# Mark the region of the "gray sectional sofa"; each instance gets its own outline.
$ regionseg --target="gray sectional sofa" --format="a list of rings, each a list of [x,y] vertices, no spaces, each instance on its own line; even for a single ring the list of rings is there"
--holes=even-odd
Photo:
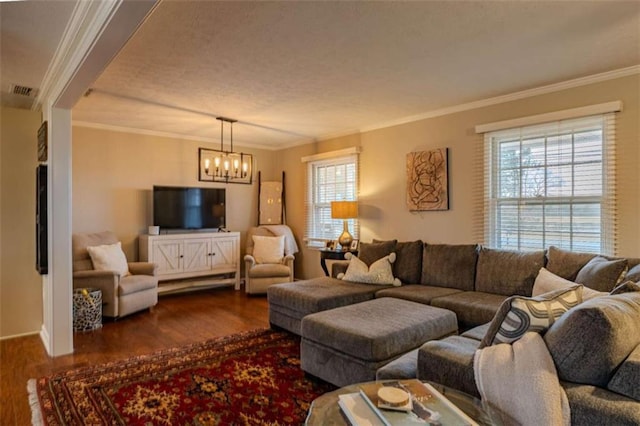
[[[640,282],[640,259],[616,259],[584,253],[575,253],[552,247],[545,251],[523,252],[491,249],[477,245],[452,245],[428,244],[420,241],[398,242],[393,240],[361,245],[359,258],[369,264],[393,252],[397,255],[392,271],[403,283],[401,287],[355,283],[328,277],[275,285],[268,289],[269,317],[272,325],[302,336],[302,345],[307,347],[302,360],[303,369],[326,380],[342,385],[348,380],[361,381],[363,376],[350,377],[348,372],[340,372],[341,347],[350,347],[347,343],[329,342],[332,338],[340,340],[350,335],[341,330],[315,330],[317,322],[342,317],[352,335],[356,321],[349,321],[347,307],[358,304],[363,306],[350,310],[363,313],[372,299],[394,298],[455,312],[459,333],[428,341],[401,342],[406,353],[394,354],[378,371],[378,378],[412,376],[440,383],[478,396],[473,371],[473,358],[494,316],[504,301],[512,295],[530,296],[539,271],[543,267],[558,276],[602,292],[610,292],[622,279]],[[585,302],[563,314],[543,336],[556,365],[561,383],[569,398],[573,424],[640,424],[640,291],[621,294],[604,295]],[[345,268],[345,264],[335,264],[333,274]],[[318,346],[323,347],[322,358],[313,349]],[[352,369],[352,363],[345,363],[344,370]],[[375,318],[368,324],[375,330]]]

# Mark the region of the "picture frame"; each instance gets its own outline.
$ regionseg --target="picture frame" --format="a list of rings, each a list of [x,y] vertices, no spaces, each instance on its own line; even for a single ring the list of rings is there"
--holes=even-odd
[[[325,249],[328,250],[334,250],[335,248],[335,241],[333,240],[329,240],[325,242]]]
[[[350,245],[349,250],[352,251],[357,251],[358,249],[359,244],[359,240],[357,239],[353,239]]]

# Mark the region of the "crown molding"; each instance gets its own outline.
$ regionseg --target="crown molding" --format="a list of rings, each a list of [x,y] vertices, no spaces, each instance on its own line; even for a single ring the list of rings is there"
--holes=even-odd
[[[219,144],[221,140],[217,139],[168,132],[143,129],[122,126],[118,126],[77,120],[73,120],[71,124],[75,127],[80,127],[124,133],[137,134],[148,136],[162,137],[174,139],[178,139],[202,142],[207,143],[214,143]],[[238,143],[238,141],[234,141],[234,145],[241,147],[273,151],[282,149],[282,146],[271,147],[259,144],[244,143]]]
[[[619,69],[548,85],[481,100],[435,110],[424,113],[382,123],[378,125],[365,127],[359,130],[362,133],[427,119],[475,109],[499,104],[564,90],[637,74],[640,74],[640,64],[620,69]]]

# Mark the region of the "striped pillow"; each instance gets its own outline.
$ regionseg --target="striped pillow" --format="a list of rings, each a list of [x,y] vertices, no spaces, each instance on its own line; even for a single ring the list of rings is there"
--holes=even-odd
[[[495,315],[484,338],[480,344],[479,349],[499,343],[512,343],[521,338],[527,331],[533,331],[541,333],[545,331],[564,313],[582,302],[582,285],[576,285],[570,288],[555,290],[532,298],[517,296],[512,296],[504,301]]]

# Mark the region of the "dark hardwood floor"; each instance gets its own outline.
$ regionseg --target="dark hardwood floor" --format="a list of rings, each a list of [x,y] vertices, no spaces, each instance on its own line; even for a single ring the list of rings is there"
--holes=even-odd
[[[54,358],[48,356],[38,335],[0,341],[0,425],[31,425],[31,416],[26,388],[28,379],[41,377],[56,372],[78,367],[98,364],[227,335],[246,330],[268,327],[268,304],[265,296],[248,297],[243,290],[235,291],[229,287],[175,295],[161,296],[158,304],[151,311],[147,310],[123,318],[117,321],[106,320],[101,329],[92,332],[74,333],[75,354]]]

